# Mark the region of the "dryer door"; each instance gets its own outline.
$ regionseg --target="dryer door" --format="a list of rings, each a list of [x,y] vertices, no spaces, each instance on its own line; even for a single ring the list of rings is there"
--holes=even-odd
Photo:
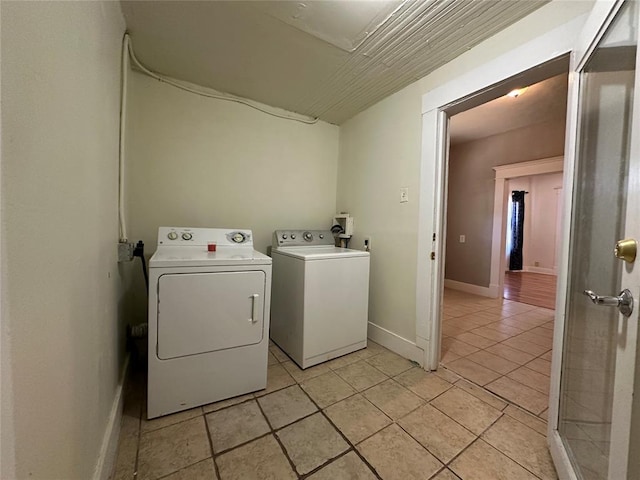
[[[264,271],[242,271],[235,272],[193,273],[167,274],[160,276],[158,284],[158,338],[156,349],[158,358],[167,359],[205,353],[259,343],[265,335],[263,317],[266,275]]]

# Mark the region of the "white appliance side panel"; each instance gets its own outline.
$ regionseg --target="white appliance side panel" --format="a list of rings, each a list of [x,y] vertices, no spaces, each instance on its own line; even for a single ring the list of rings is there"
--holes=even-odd
[[[305,262],[305,305],[304,358],[308,359],[359,343],[366,345],[368,316],[369,276],[369,257],[353,257],[348,258],[312,261]]]
[[[259,343],[264,335],[263,309],[265,300],[265,271],[245,271],[240,272],[184,273],[161,275],[158,284],[158,327],[157,354],[160,359],[168,359],[232,348]]]
[[[303,319],[304,307],[304,262],[292,257],[273,252],[273,265],[271,303],[271,318],[270,337],[277,345],[299,364],[302,365],[303,355],[302,351],[304,327]]]

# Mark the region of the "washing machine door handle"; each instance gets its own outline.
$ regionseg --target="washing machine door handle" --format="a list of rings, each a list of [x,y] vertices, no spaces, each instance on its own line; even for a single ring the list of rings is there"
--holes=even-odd
[[[248,322],[250,322],[254,324],[257,323],[258,319],[258,304],[257,299],[258,299],[260,295],[258,294],[253,294],[249,297],[252,299],[252,315]]]

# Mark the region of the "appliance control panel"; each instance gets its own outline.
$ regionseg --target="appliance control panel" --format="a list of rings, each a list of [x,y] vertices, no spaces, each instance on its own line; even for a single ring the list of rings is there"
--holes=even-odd
[[[253,245],[251,230],[243,229],[192,228],[184,227],[160,227],[158,231],[158,246],[165,246],[169,245],[176,246],[206,246],[210,243],[214,243],[218,246],[241,246],[245,247]]]
[[[321,246],[334,245],[335,241],[332,232],[329,230],[276,230],[273,235],[273,240],[272,245],[277,247],[290,246]]]

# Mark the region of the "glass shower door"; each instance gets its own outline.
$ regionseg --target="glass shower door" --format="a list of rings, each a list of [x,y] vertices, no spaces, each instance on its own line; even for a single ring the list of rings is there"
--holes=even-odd
[[[637,267],[613,256],[614,247],[620,239],[640,236],[636,205],[640,204],[640,190],[636,182],[640,168],[636,95],[636,75],[638,4],[632,1],[623,4],[608,20],[608,26],[577,70],[578,97],[574,176],[571,223],[566,281],[566,300],[561,365],[553,368],[560,368],[558,396],[556,427],[564,457],[570,465],[569,471],[579,480],[619,480],[638,477],[629,476],[633,468],[630,456],[633,390],[637,335],[638,307],[627,317],[615,306],[606,306],[593,295],[616,297],[627,287],[637,299],[640,281]],[[610,298],[608,303],[621,303]],[[560,456],[553,454],[557,464]]]

